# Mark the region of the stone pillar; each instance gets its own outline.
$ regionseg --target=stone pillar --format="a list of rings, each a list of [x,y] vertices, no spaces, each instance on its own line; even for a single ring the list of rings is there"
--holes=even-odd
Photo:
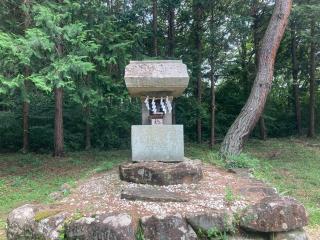
[[[141,111],[142,123],[140,124],[145,125],[150,125],[148,117],[149,117],[149,111],[146,106],[143,99],[141,97]]]

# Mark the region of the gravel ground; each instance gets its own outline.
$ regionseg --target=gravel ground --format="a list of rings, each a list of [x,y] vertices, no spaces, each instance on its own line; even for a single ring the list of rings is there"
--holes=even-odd
[[[113,213],[125,212],[131,214],[136,220],[143,216],[156,214],[179,213],[183,215],[193,212],[212,211],[216,211],[228,209],[234,212],[247,206],[248,204],[256,202],[267,195],[259,189],[267,186],[259,181],[232,173],[226,171],[210,165],[203,164],[203,179],[197,184],[188,184],[165,186],[151,186],[125,182],[120,180],[117,169],[101,174],[95,176],[79,184],[77,188],[73,189],[71,194],[59,202],[60,207],[65,210],[66,209],[71,212],[80,212],[86,216],[94,214],[107,213],[115,212]],[[141,186],[148,188],[163,188],[171,192],[187,197],[189,202],[171,202],[167,203],[161,202],[154,202],[132,201],[119,198],[123,189],[136,187]],[[249,189],[254,188],[255,192],[247,192],[242,195],[244,189]]]

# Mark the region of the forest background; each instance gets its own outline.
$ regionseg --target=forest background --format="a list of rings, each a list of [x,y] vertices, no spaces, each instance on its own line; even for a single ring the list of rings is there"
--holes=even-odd
[[[61,156],[66,152],[93,148],[98,149],[128,148],[130,143],[130,128],[132,124],[141,124],[140,99],[130,98],[124,83],[124,69],[130,60],[157,59],[181,59],[189,68],[190,82],[185,94],[174,101],[174,123],[184,125],[186,141],[208,143],[212,146],[221,140],[247,100],[255,77],[259,46],[270,19],[275,1],[263,0],[250,0],[246,1],[232,0],[99,0],[88,1],[80,0],[59,0],[55,1],[35,0],[5,0],[0,2],[0,152],[14,151],[47,153],[53,151],[55,156]],[[297,135],[306,135],[313,138],[319,131],[319,93],[320,73],[319,68],[320,48],[320,3],[316,0],[296,0],[294,4],[289,23],[277,55],[273,83],[263,114],[251,136],[255,138],[282,137]]]

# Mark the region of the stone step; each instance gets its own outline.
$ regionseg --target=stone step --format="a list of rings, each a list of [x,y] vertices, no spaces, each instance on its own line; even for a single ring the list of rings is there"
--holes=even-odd
[[[134,188],[128,188],[122,191],[121,196],[122,200],[123,199],[138,201],[159,202],[187,202],[188,198],[180,194],[179,194],[172,192],[167,191],[169,190],[156,188],[136,187],[132,187]]]

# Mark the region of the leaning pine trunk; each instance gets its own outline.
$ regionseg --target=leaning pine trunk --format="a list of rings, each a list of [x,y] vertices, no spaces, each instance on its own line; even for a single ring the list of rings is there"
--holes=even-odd
[[[274,11],[263,39],[259,53],[258,68],[257,74],[249,97],[245,105],[242,109],[239,115],[228,131],[221,146],[220,153],[224,156],[239,154],[242,150],[245,141],[255,126],[261,115],[269,92],[270,92],[273,76],[276,54],[288,22],[288,17],[289,17],[292,5],[292,0],[277,0],[275,6]]]

